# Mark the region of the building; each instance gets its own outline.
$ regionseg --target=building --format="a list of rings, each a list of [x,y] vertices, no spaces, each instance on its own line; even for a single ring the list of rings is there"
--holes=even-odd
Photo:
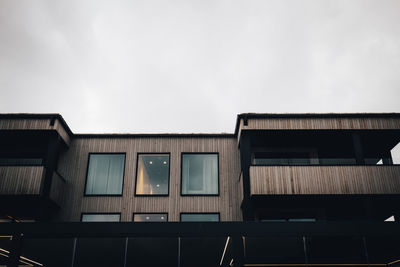
[[[238,114],[234,134],[74,134],[59,114],[0,114],[0,217],[0,266],[266,266],[398,266],[400,262],[400,184],[400,166],[391,152],[400,147],[400,114]]]

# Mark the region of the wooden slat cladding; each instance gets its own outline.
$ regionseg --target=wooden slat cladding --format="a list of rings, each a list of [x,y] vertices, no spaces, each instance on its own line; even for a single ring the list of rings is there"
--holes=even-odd
[[[248,118],[248,126],[244,126],[242,122],[240,123],[239,134],[241,130],[314,130],[375,130],[400,130],[400,118]]]
[[[238,192],[239,204],[240,206],[243,201],[244,196],[243,183],[243,174],[241,173],[239,178],[238,185]]]
[[[64,191],[65,193],[66,181],[56,172],[54,172],[52,178],[50,193],[50,199],[52,200],[61,207],[61,203],[65,202],[64,201],[65,196],[66,198]]]
[[[250,183],[252,195],[261,195],[324,194],[400,194],[400,166],[380,166],[250,166]]]
[[[0,166],[0,195],[38,195],[40,192],[40,188],[44,173],[44,166]]]
[[[60,120],[57,119],[52,127],[52,128],[56,130],[61,137],[65,142],[68,146],[70,144],[71,140],[71,139],[68,133],[60,121]]]
[[[81,212],[121,212],[121,221],[131,221],[133,213],[139,212],[143,213],[147,212],[168,213],[168,221],[179,221],[181,212],[220,212],[220,221],[238,221],[241,217],[240,204],[237,195],[239,185],[238,180],[240,169],[239,157],[235,137],[141,137],[87,138],[77,138],[73,140],[69,149],[61,157],[59,161],[59,172],[67,180],[66,193],[68,200],[63,202],[59,220],[72,221],[79,221]],[[219,152],[219,196],[181,196],[181,156],[182,152]],[[94,153],[120,152],[126,153],[123,192],[123,196],[84,196],[84,192],[89,152]],[[137,155],[139,153],[170,153],[170,185],[169,196],[134,196]]]
[[[54,125],[50,125],[51,119],[46,118],[42,118],[22,119],[17,118],[15,119],[0,119],[0,130],[56,130],[63,139],[65,143],[69,145],[71,141],[70,137],[66,130],[58,119],[55,120]]]

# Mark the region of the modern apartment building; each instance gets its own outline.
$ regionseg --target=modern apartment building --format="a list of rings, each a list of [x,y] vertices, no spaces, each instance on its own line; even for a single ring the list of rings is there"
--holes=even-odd
[[[398,266],[400,262],[400,189],[400,168],[396,152],[400,147],[400,114],[238,114],[234,134],[74,134],[59,114],[0,114],[0,220],[0,266],[259,266]]]

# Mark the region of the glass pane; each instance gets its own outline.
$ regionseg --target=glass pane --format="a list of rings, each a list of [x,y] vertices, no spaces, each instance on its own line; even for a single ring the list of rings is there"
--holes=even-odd
[[[42,165],[43,163],[42,159],[40,158],[0,158],[0,166],[31,166]]]
[[[74,240],[71,238],[27,238],[23,240],[22,252],[21,254],[22,256],[20,262],[22,265],[18,266],[45,266],[68,267],[72,265]]]
[[[82,217],[82,222],[119,222],[120,220],[120,214],[83,214]]]
[[[134,222],[167,222],[167,214],[134,214]]]
[[[11,241],[12,243],[12,236],[0,236],[0,266],[6,266],[8,263],[9,256],[12,246]]]
[[[307,237],[307,247],[308,257],[309,263],[316,264],[363,264],[367,263],[364,244],[362,238],[357,236],[326,236],[320,237],[315,236],[313,237]]]
[[[86,194],[113,195],[117,195],[122,194],[122,188],[124,171],[125,159],[125,154],[91,154],[89,159],[89,163],[87,179],[86,190]]]
[[[178,260],[179,256],[178,248],[179,248],[178,238],[143,237],[145,238],[129,238],[128,240],[126,264],[126,267],[162,267],[179,266]]]
[[[322,165],[356,165],[356,159],[354,158],[319,158],[319,164]]]
[[[204,213],[205,214],[181,214],[181,221],[184,222],[218,222],[219,220],[219,214],[211,214],[213,213],[208,214]]]
[[[400,241],[400,237],[396,236],[373,236],[371,237],[366,237],[366,244],[368,252],[369,261],[373,264],[390,264],[387,266],[397,266],[392,264],[398,262],[400,253],[400,247],[399,245]]]
[[[282,236],[268,236],[270,237],[261,238],[245,237],[245,246],[246,259],[248,263],[255,264],[277,264],[281,265],[288,264],[305,264],[305,258],[303,238],[302,237]]]
[[[317,220],[314,218],[289,218],[288,221],[291,222],[314,222]]]
[[[280,152],[279,150],[274,152],[258,152],[254,153],[254,159],[253,161],[255,165],[311,165],[310,156],[310,152],[304,152],[284,151]]]
[[[201,194],[209,194],[214,195],[218,194],[218,154],[182,154],[182,195]]]
[[[195,237],[191,238],[184,237],[186,238],[181,238],[180,251],[180,267],[219,267],[221,259],[224,249],[227,237],[211,238],[208,237],[198,238]],[[232,258],[226,250],[225,259],[227,264],[222,266],[227,266]]]
[[[125,254],[126,242],[126,238],[80,238],[77,240],[75,262],[74,267],[87,267],[91,266],[96,267],[124,266]]]
[[[136,194],[141,195],[168,195],[169,173],[169,155],[155,154],[150,155],[139,155],[138,158],[137,170],[136,185]]]

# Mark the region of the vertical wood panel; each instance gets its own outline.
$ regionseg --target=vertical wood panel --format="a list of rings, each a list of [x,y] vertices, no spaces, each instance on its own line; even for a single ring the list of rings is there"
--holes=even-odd
[[[276,194],[280,195],[301,194],[400,194],[400,166],[251,166],[250,171],[251,195],[260,195]]]
[[[52,180],[50,192],[50,199],[52,200],[61,207],[63,206],[63,205],[67,200],[68,195],[67,197],[65,194],[66,181],[56,172],[54,172],[52,178]]]
[[[44,166],[0,166],[0,194],[5,195],[38,195],[40,192],[40,186],[43,178],[44,172]]]
[[[181,212],[220,212],[220,221],[236,221],[241,219],[240,203],[237,194],[239,185],[238,180],[240,169],[239,157],[235,137],[228,138],[222,137],[129,137],[125,138],[76,138],[72,142],[69,150],[62,155],[59,161],[59,172],[67,181],[66,194],[70,196],[67,203],[64,203],[59,220],[79,220],[81,212],[121,212],[121,221],[131,221],[133,212],[153,212],[168,213],[168,221],[179,221]],[[125,152],[126,156],[123,192],[123,197],[99,197],[83,196],[89,152]],[[181,152],[219,152],[219,184],[220,196],[180,196],[181,170]],[[134,196],[137,154],[144,153],[170,153],[170,189],[169,196]]]

